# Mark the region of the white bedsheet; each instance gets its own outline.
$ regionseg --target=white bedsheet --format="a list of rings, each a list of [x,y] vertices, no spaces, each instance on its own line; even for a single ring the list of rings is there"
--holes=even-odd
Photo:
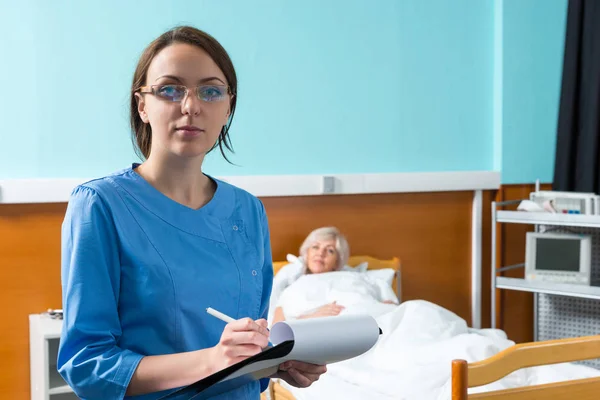
[[[486,358],[514,344],[506,336],[503,331],[490,329],[476,330],[468,328],[464,320],[448,310],[427,301],[407,301],[398,306],[381,303],[377,287],[362,274],[350,272],[334,272],[334,273],[305,276],[299,278],[280,294],[279,303],[287,314],[295,315],[335,300],[346,308],[342,313],[368,313],[376,318],[383,333],[375,347],[360,357],[328,366],[328,372],[309,388],[297,389],[283,383],[298,400],[327,398],[360,399],[386,399],[445,400],[450,398],[451,386],[450,375],[452,359],[460,358],[472,362]],[[478,388],[470,389],[470,393],[579,378],[599,376],[600,371],[580,365],[570,364],[562,364],[520,370],[495,383]]]

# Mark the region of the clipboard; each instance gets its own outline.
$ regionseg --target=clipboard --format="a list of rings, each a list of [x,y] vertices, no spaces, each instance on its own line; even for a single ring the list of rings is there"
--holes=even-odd
[[[177,389],[158,400],[199,400],[227,392],[253,381],[271,376],[278,371],[279,365],[287,361],[292,360],[321,365],[326,365],[356,357],[370,350],[377,342],[382,332],[374,318],[368,315],[344,315],[338,316],[279,322],[272,327],[270,336],[273,346],[266,348],[260,353],[228,367],[187,386]]]

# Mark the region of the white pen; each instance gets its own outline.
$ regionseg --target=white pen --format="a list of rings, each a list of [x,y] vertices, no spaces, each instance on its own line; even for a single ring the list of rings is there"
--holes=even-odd
[[[208,307],[206,310],[209,314],[227,323],[230,323],[235,321],[235,319],[220,312],[212,308]]]

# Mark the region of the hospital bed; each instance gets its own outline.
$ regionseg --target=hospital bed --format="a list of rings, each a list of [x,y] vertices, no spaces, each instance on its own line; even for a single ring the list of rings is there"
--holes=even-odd
[[[451,382],[452,400],[495,399],[508,399],[521,400],[542,398],[563,399],[572,398],[583,399],[596,399],[600,390],[600,377],[573,380],[566,383],[554,383],[531,386],[467,395],[468,388],[482,386],[502,378],[513,371],[523,368],[535,366],[570,362],[588,359],[600,358],[600,336],[521,344],[514,345],[482,361],[469,363],[464,360],[452,360],[452,378]],[[369,270],[389,268],[395,270],[394,289],[400,300],[401,280],[401,265],[399,259],[382,260],[367,256],[356,256],[350,258],[348,265],[354,266],[367,261]],[[267,392],[261,395],[261,400],[296,400],[296,398],[284,384],[273,379]],[[289,262],[274,262],[275,274]]]

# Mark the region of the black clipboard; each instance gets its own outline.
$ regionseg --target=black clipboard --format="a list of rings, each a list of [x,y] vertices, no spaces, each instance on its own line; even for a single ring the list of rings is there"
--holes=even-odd
[[[164,396],[159,398],[159,400],[185,400],[189,399],[200,400],[206,398],[235,389],[261,377],[256,377],[265,370],[256,371],[254,374],[248,374],[228,380],[224,380],[245,366],[261,361],[282,358],[289,354],[293,348],[294,344],[294,340],[289,340],[272,347],[266,349],[261,352],[238,363],[230,366],[213,374],[194,383],[176,390]]]

